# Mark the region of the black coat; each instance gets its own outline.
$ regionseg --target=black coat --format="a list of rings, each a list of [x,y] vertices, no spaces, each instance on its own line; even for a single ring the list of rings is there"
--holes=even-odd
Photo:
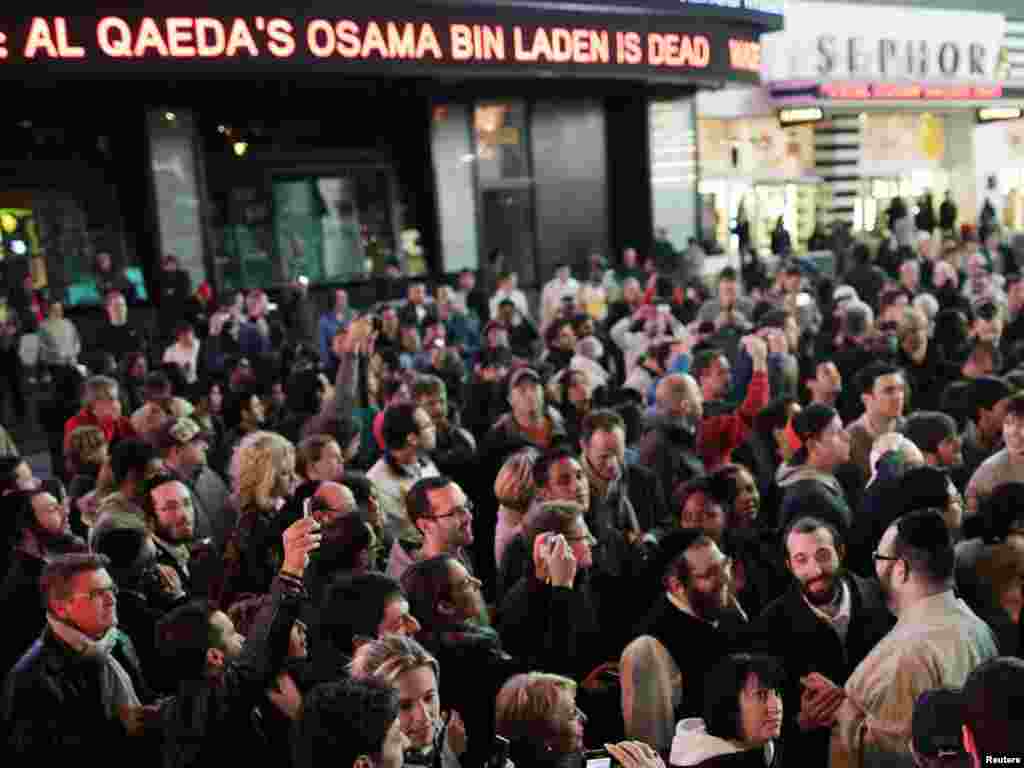
[[[646,617],[637,627],[634,636],[649,635],[658,640],[666,649],[680,671],[682,677],[683,695],[675,715],[676,721],[689,717],[704,717],[704,685],[707,672],[722,658],[731,652],[735,643],[735,635],[739,628],[732,619],[724,619],[716,626],[695,617],[676,607],[663,592]]]
[[[236,763],[242,753],[255,754],[265,746],[252,720],[253,708],[263,700],[277,673],[283,669],[292,627],[299,614],[306,593],[299,582],[278,576],[273,582],[271,609],[260,613],[255,626],[247,637],[241,657],[226,665],[222,679],[216,684],[206,680],[179,680],[175,696],[162,702],[159,714],[161,761],[162,768],[217,768]]]
[[[892,627],[895,621],[887,608],[878,583],[851,574],[847,581],[851,589],[851,619],[845,646],[840,640],[838,634],[812,611],[804,598],[799,585],[794,584],[788,592],[768,605],[758,618],[750,623],[740,635],[740,644],[750,651],[778,657],[782,662],[787,682],[784,692],[784,723],[783,738],[792,765],[811,766],[825,765],[828,759],[830,730],[824,729],[804,734],[800,731],[797,720],[800,710],[800,678],[815,670],[841,687],[856,667]]]
[[[4,761],[4,766],[33,767],[64,765],[71,759],[82,765],[105,765],[115,754],[120,765],[143,765],[150,761],[149,742],[143,738],[129,738],[119,719],[108,720],[102,706],[100,667],[95,661],[74,652],[47,627],[7,676],[0,705],[0,720],[4,725],[9,759]],[[144,678],[132,642],[124,633],[119,632],[112,655],[129,675],[138,698],[144,704],[150,703],[152,696]]]
[[[33,644],[46,624],[46,614],[41,601],[40,582],[45,563],[42,559],[16,549],[11,556],[10,565],[0,591],[0,602],[8,616],[17,618],[5,628],[0,646],[0,669],[5,675]]]
[[[671,509],[671,499],[677,485],[690,480],[704,473],[704,465],[697,452],[695,434],[681,427],[658,420],[643,436],[639,444],[640,463],[654,471],[661,479],[663,486],[665,509]]]
[[[532,570],[508,591],[501,604],[498,616],[498,629],[506,651],[519,659],[526,668],[559,674],[581,681],[598,664],[617,658],[620,649],[604,648],[596,602],[584,574],[578,574],[574,588],[555,587],[539,582]]]

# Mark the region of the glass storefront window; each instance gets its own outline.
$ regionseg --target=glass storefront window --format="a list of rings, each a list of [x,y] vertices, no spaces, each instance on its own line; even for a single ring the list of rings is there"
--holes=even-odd
[[[189,273],[191,285],[198,286],[206,279],[202,217],[196,151],[196,128],[194,115],[188,111],[163,109],[151,111],[147,116],[150,157],[158,218],[160,256],[174,255],[181,269]]]
[[[147,299],[144,278],[133,249],[129,249],[118,190],[109,172],[114,150],[120,148],[104,128],[84,120],[72,130],[67,129],[63,118],[40,117],[21,121],[16,130],[7,133],[0,149],[0,163],[7,177],[18,182],[0,187],[0,274],[5,282],[1,295],[9,308],[24,308],[29,297],[26,276],[31,276],[31,287],[43,300],[60,300],[69,305],[100,304],[107,289],[118,288],[133,302]]]
[[[233,289],[280,284],[305,276],[313,283],[351,280],[370,273],[383,272],[388,261],[398,254],[395,189],[392,171],[384,166],[338,166],[304,174],[267,168],[258,183],[230,188],[220,226],[221,254],[218,263],[225,287]]]
[[[529,160],[529,138],[527,134],[527,106],[523,101],[495,101],[478,103],[475,107],[473,117],[480,233],[484,251],[492,257],[500,251],[501,269],[517,273],[521,285],[532,285],[536,279],[535,233],[533,183]]]
[[[656,231],[662,231],[677,250],[685,250],[689,238],[696,236],[698,215],[697,206],[698,181],[695,100],[691,97],[649,102],[650,164],[654,226]]]

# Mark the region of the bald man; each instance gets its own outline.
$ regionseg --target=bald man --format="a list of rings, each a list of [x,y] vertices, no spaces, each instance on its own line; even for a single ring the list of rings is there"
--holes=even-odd
[[[355,498],[351,490],[346,486],[336,482],[321,482],[314,496],[313,515],[322,526],[329,525],[339,519],[354,513],[357,507]]]
[[[667,508],[671,507],[672,494],[677,485],[704,473],[704,466],[697,452],[697,428],[703,416],[703,399],[698,385],[691,376],[684,374],[672,374],[660,379],[655,392],[655,414],[646,433],[642,437],[639,446],[641,464],[654,470],[655,474],[663,479]]]

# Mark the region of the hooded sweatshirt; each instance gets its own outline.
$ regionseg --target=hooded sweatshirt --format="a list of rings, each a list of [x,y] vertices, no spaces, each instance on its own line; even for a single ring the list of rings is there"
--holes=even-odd
[[[740,767],[745,768],[780,768],[781,763],[779,751],[771,740],[761,749],[743,750],[734,742],[708,734],[704,720],[700,718],[685,718],[678,723],[672,745],[669,762],[670,766],[684,768]]]
[[[804,463],[798,464],[785,463],[778,468],[776,480],[783,493],[780,523],[785,526],[798,517],[811,516],[823,519],[835,526],[844,535],[852,523],[852,514],[841,485],[833,474],[823,472]]]

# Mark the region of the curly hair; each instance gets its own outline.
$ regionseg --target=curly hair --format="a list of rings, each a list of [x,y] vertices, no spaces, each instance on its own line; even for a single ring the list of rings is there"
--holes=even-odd
[[[66,459],[69,468],[74,472],[79,472],[90,466],[98,467],[103,463],[105,453],[104,449],[109,446],[103,432],[99,427],[92,425],[84,425],[73,429],[69,439],[69,449]]]
[[[272,506],[272,492],[278,476],[284,469],[289,459],[294,463],[295,449],[291,442],[277,433],[266,431],[255,431],[245,436],[240,443],[232,459],[232,468],[231,475],[234,488],[241,510],[251,506],[266,508]]]

